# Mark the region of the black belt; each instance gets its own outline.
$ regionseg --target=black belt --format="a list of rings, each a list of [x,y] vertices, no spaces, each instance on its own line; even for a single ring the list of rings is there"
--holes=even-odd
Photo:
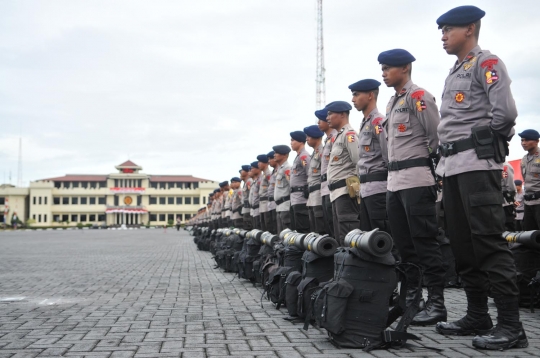
[[[526,194],[523,196],[525,200],[531,200],[540,199],[540,192],[534,192],[530,194]]]
[[[313,186],[310,186],[309,189],[309,193],[312,193],[313,192],[321,189],[321,184],[317,184]]]
[[[240,213],[242,209],[242,206],[240,206],[236,209],[232,210],[233,213]]]
[[[346,179],[342,179],[334,183],[329,184],[328,188],[329,188],[330,191],[336,190],[336,189],[344,187],[348,184],[346,184]]]
[[[221,212],[225,212],[229,210],[227,207],[226,209],[222,209]]]
[[[446,157],[471,149],[475,148],[476,146],[472,137],[470,137],[465,139],[447,143],[442,143],[439,147],[440,154],[444,157]]]
[[[524,212],[524,210],[516,210],[517,214],[518,213]]]
[[[258,204],[254,205],[251,207],[254,209],[258,209],[260,205]]]
[[[290,196],[286,196],[281,198],[277,200],[276,201],[276,205],[279,205],[285,202],[290,200]]]
[[[385,181],[387,180],[388,172],[375,172],[377,173],[363,174],[359,176],[360,182],[361,183],[373,182],[378,181]]]
[[[301,186],[291,187],[291,193],[298,192],[304,192],[304,191],[307,186],[307,185],[305,186]]]
[[[418,158],[416,159],[412,159],[400,161],[395,161],[388,163],[388,170],[391,171],[396,171],[409,168],[416,167],[422,167],[427,166],[428,168],[431,164],[431,160],[428,158]]]
[[[251,208],[250,204],[247,202],[246,201],[243,205],[244,208]]]
[[[268,198],[270,197],[266,196],[261,196],[260,199],[260,201],[268,201]]]
[[[323,174],[321,177],[321,181],[323,182],[327,181],[327,174]]]
[[[268,197],[268,201],[272,202],[275,201],[274,197],[272,196],[273,197]]]

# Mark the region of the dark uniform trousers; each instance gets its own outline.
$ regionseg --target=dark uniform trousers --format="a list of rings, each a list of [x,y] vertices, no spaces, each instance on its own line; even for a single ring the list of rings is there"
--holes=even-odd
[[[359,205],[356,198],[352,198],[347,194],[337,197],[332,203],[332,207],[334,230],[336,236],[335,238],[341,246],[344,246],[344,238],[349,232],[360,227],[359,214]]]
[[[363,231],[370,231],[376,228],[391,234],[387,216],[386,205],[386,193],[379,193],[362,198],[360,205],[360,229]]]
[[[310,231],[313,232],[318,233],[322,235],[327,233],[326,228],[325,222],[323,214],[323,206],[308,206],[309,218],[309,223]]]
[[[332,203],[330,199],[330,195],[325,195],[323,196],[322,197],[322,205],[323,213],[325,228],[326,233],[328,233],[331,237],[335,237],[334,234],[333,212],[332,207]]]
[[[300,233],[309,233],[310,225],[308,209],[306,204],[297,204],[291,206],[293,215],[293,225],[295,230]]]
[[[437,196],[436,186],[428,186],[400,190],[395,192],[390,191],[386,193],[388,217],[394,241],[403,262],[416,264],[422,267],[424,272],[424,281],[427,286],[433,286],[444,287],[444,281],[445,271],[443,267],[442,256],[437,238],[438,229],[435,204]],[[407,276],[414,281],[412,269],[406,267]]]
[[[516,281],[516,272],[514,260],[507,243],[501,235],[504,230],[505,216],[502,205],[503,199],[501,189],[501,171],[474,171],[443,178],[443,200],[445,211],[448,237],[456,259],[456,267],[462,279],[465,290],[484,294],[490,292],[495,296],[515,296],[519,294]]]
[[[513,205],[508,205],[503,207],[503,209],[505,216],[505,227],[506,231],[516,231],[515,224],[515,209]]]
[[[277,227],[277,214],[275,209],[273,209],[265,213],[266,229],[268,231],[273,234],[278,234]]]
[[[252,217],[253,229],[256,229],[261,230],[261,216],[259,215]]]
[[[263,213],[260,213],[260,226],[262,231],[268,231],[266,225],[266,218],[267,212]]]
[[[243,218],[238,218],[240,219],[234,219],[233,222],[233,226],[236,228],[243,229]]]
[[[540,205],[528,205],[524,204],[524,214],[522,223],[524,231],[535,230],[540,230]]]
[[[291,226],[291,216],[290,211],[280,211],[278,212],[277,213],[277,234],[282,233],[280,232],[287,228],[292,229]]]
[[[243,229],[249,231],[253,229],[252,216],[251,218],[250,213],[244,213],[243,216]]]

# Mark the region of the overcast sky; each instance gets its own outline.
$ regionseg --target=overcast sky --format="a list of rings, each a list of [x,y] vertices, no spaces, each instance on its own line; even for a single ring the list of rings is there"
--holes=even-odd
[[[187,174],[220,181],[236,176],[240,166],[255,160],[256,155],[270,151],[273,145],[290,143],[289,133],[315,123],[316,0],[122,1],[103,0],[27,1],[0,1],[0,181],[17,182],[18,137],[22,135],[23,181],[27,186],[29,181],[68,174],[107,174],[115,171],[114,167],[129,158],[151,174]],[[445,77],[456,58],[444,53],[435,19],[454,6],[473,4],[487,11],[482,23],[480,45],[503,58],[513,82],[512,89],[519,113],[516,130],[540,127],[538,119],[538,84],[540,80],[539,2],[534,0],[444,1],[410,0],[396,1],[324,0],[324,32],[327,102],[352,99],[347,85],[364,78],[382,78],[377,56],[382,51],[394,48],[406,48],[415,56],[413,80],[440,99]],[[378,106],[383,112],[393,91],[382,84]],[[521,158],[523,153],[517,136],[512,140],[510,159]],[[351,124],[358,129],[362,115],[355,111],[351,117]]]

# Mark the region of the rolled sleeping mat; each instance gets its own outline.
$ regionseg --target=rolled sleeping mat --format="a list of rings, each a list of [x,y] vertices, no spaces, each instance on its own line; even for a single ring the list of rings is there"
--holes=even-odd
[[[322,257],[326,257],[333,256],[339,247],[339,243],[333,238],[328,235],[320,235],[316,233],[309,233],[304,239],[303,243],[305,249],[314,253]]]
[[[253,229],[246,234],[246,238],[249,239],[253,238],[259,242],[260,242],[263,231],[257,229]]]
[[[387,233],[377,229],[367,232],[362,231],[359,229],[355,229],[347,234],[344,240],[345,246],[346,247],[356,248],[374,256],[380,257],[384,256],[390,252],[393,246],[393,241],[391,236]]]
[[[248,231],[242,229],[236,228],[232,231],[236,234],[243,238],[245,238],[246,235]]]
[[[261,237],[261,243],[268,246],[273,248],[276,243],[280,240],[278,236],[267,231],[263,233]]]
[[[280,232],[279,237],[282,241],[285,241],[287,236],[294,232],[296,232],[290,229],[286,228]]]
[[[531,230],[533,231],[510,232],[507,231],[503,232],[502,236],[507,242],[512,243],[519,243],[523,245],[532,249],[540,249],[540,230]]]
[[[303,243],[305,238],[308,234],[293,232],[293,233],[286,235],[285,244],[288,246],[294,246],[298,248],[298,249],[305,250],[304,245]]]

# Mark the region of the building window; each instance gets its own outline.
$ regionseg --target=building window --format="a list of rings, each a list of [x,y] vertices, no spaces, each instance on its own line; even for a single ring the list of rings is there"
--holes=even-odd
[[[191,216],[193,215],[189,214],[185,214],[185,220],[187,220],[191,219]]]
[[[115,195],[114,198],[114,206],[118,206],[119,204],[119,197]]]
[[[48,197],[44,197],[44,204],[47,205],[48,201]]]
[[[96,215],[94,214],[90,214],[89,217],[89,221],[91,222],[95,222],[96,220]]]
[[[165,189],[166,187],[166,182],[160,182],[159,185],[159,189]]]
[[[62,197],[62,204],[65,205],[69,205],[69,197]]]
[[[90,182],[90,188],[96,188],[97,186],[97,182]]]
[[[193,188],[196,189],[199,187],[199,183],[198,182],[194,182],[193,184]]]
[[[54,182],[54,187],[59,189],[60,187],[61,189],[62,182]]]
[[[87,215],[85,214],[81,214],[80,217],[80,222],[87,222]]]
[[[149,204],[152,205],[156,205],[157,203],[157,198],[155,197],[150,196],[149,199]]]
[[[103,181],[99,182],[99,187],[101,188],[105,188],[107,187],[107,183],[106,181]]]
[[[60,215],[53,215],[53,221],[55,222],[59,222],[60,220]]]
[[[176,197],[176,205],[181,205],[183,201],[183,198],[181,197]]]
[[[78,203],[78,197],[72,197],[71,204],[73,205],[77,205]]]
[[[204,196],[203,199],[203,204],[206,204],[206,196]]]
[[[194,197],[193,200],[193,204],[198,205],[200,204],[200,198],[198,197]]]
[[[168,197],[167,200],[168,205],[174,205],[175,198],[173,197]]]
[[[98,200],[98,204],[103,205],[107,204],[106,203],[106,197],[99,197]]]
[[[140,195],[138,196],[137,197],[137,206],[141,206],[142,204],[142,196]]]
[[[44,214],[44,217],[43,222],[47,223],[47,214]]]
[[[150,182],[150,188],[157,189],[157,187],[158,187],[156,182]]]
[[[0,205],[5,205],[5,197],[0,197]]]
[[[38,197],[38,201],[39,205],[42,205],[42,197],[40,197],[42,196]]]
[[[191,189],[191,183],[187,182],[189,183],[183,183],[185,184],[185,188],[187,189]]]
[[[164,197],[159,197],[159,204],[161,205],[165,205],[166,203],[166,198]]]
[[[80,183],[78,181],[74,181],[73,183],[72,181],[73,188],[78,188]]]
[[[77,222],[78,220],[78,215],[76,214],[72,214],[71,217],[71,222]]]
[[[173,220],[171,221],[174,221],[175,220],[174,215],[175,214],[168,214],[167,217],[167,221]]]
[[[152,223],[153,222],[157,221],[157,215],[155,214],[151,214],[149,215],[149,219]]]
[[[187,205],[191,205],[191,197],[185,197],[185,204]]]
[[[118,179],[114,179],[114,187],[119,187],[118,183]]]
[[[59,205],[60,203],[60,197],[53,197],[53,204],[55,205]]]
[[[38,216],[38,222],[41,223],[42,216],[40,213]]]
[[[89,200],[89,204],[91,205],[95,205],[96,203],[96,198],[94,197],[90,197]]]
[[[85,188],[85,190],[88,186],[88,182],[84,181],[79,182],[81,183],[81,188]]]
[[[104,214],[99,214],[98,217],[98,221],[103,222],[107,221],[106,220],[106,215]]]
[[[182,182],[178,182],[177,184],[177,188],[183,189],[183,187],[184,187]]]
[[[36,198],[34,195],[33,200],[33,205],[36,205]]]
[[[165,220],[165,216],[166,218],[165,214],[159,214],[159,220],[160,222],[164,222]]]
[[[87,203],[87,199],[89,198],[85,197],[81,197],[80,200],[80,204],[82,205],[86,205]]]
[[[33,220],[36,220],[36,216],[34,213],[32,216]]]

